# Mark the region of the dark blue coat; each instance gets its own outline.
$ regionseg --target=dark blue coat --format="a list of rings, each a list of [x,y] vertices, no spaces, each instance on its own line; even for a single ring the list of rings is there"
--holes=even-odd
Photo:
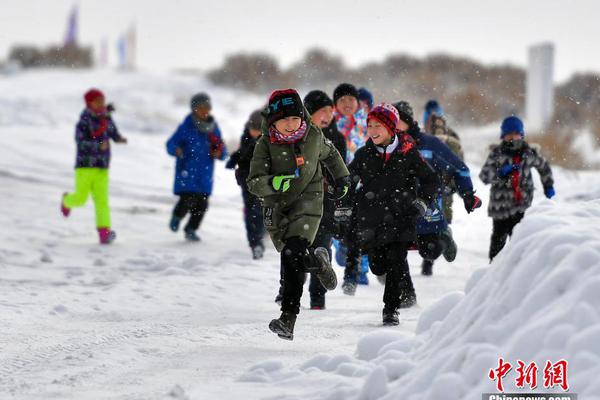
[[[183,152],[182,157],[178,157],[176,163],[174,189],[174,194],[191,193],[199,193],[211,195],[213,186],[214,160],[210,155],[211,145],[210,141],[211,137],[215,140],[222,142],[220,129],[215,121],[210,131],[201,131],[196,125],[191,114],[189,114],[171,137],[166,143],[167,151],[171,156],[176,156],[176,149],[181,148]],[[223,152],[220,158],[222,161],[227,156],[225,148],[223,144]]]
[[[459,193],[462,196],[467,193],[473,192],[473,185],[470,177],[470,173],[469,169],[460,158],[453,153],[448,146],[436,137],[419,131],[411,134],[417,143],[417,147],[422,156],[429,165],[437,172],[440,178],[444,173],[453,177]],[[447,227],[447,223],[444,217],[440,196],[435,204],[430,208],[424,218],[419,218],[417,222],[417,234],[438,233],[444,231]]]

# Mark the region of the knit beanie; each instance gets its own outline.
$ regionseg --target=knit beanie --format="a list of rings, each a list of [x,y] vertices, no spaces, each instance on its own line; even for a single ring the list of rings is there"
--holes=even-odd
[[[335,105],[339,99],[344,96],[349,95],[354,97],[358,100],[359,100],[359,96],[358,91],[354,85],[347,83],[343,83],[339,85],[338,85],[334,91],[333,96],[333,101]]]
[[[210,106],[211,105],[211,101],[209,96],[205,93],[198,93],[191,98],[190,105],[192,111],[201,106],[206,105]]]
[[[86,105],[88,105],[95,100],[100,97],[104,97],[104,96],[103,92],[98,89],[94,88],[93,88],[89,90],[84,94],[84,98]]]
[[[374,104],[374,100],[373,96],[371,92],[365,88],[359,88],[358,91],[358,97],[359,101],[364,101],[368,104],[369,108],[372,108]]]
[[[367,117],[367,122],[372,119],[375,119],[385,126],[388,130],[392,136],[397,129],[397,125],[400,119],[398,111],[394,106],[390,104],[383,103],[374,107],[369,113]]]
[[[295,89],[282,89],[273,91],[269,98],[266,118],[268,126],[272,125],[277,121],[284,118],[292,116],[296,116],[305,119],[304,108],[301,98]]]
[[[261,126],[263,118],[263,117],[260,110],[255,110],[249,117],[246,123],[245,128],[248,129],[252,129],[261,130]]]
[[[397,109],[399,115],[399,119],[406,123],[409,126],[413,125],[414,119],[413,109],[410,104],[406,101],[398,101],[392,105]]]
[[[511,133],[519,133],[523,138],[525,135],[523,122],[517,116],[511,116],[504,119],[501,126],[501,139],[507,135]]]
[[[333,102],[329,96],[324,92],[320,90],[313,90],[307,94],[304,98],[304,105],[310,114],[312,114],[322,108],[328,106],[333,106]]]

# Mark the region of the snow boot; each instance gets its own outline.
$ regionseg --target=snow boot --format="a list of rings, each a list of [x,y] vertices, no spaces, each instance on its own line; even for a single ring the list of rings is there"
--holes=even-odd
[[[342,287],[343,292],[345,295],[354,296],[356,292],[357,284],[354,282],[350,280],[344,280]]]
[[[173,215],[169,223],[169,227],[173,232],[177,232],[178,231],[181,219]]]
[[[457,253],[457,246],[453,238],[451,229],[448,226],[447,230],[442,233],[442,237],[445,243],[445,248],[442,253],[444,258],[447,262],[452,262],[455,260]]]
[[[185,233],[185,238],[187,241],[194,242],[200,242],[201,240],[199,236],[197,235],[195,231],[191,230],[186,230]]]
[[[422,271],[422,275],[427,276],[431,276],[432,274],[432,270],[434,261],[429,259],[423,259],[421,266]]]
[[[336,274],[331,265],[329,258],[329,254],[327,250],[323,247],[319,247],[314,250],[314,257],[319,261],[320,265],[320,270],[316,273],[317,277],[323,286],[328,290],[334,290],[337,285],[337,278]]]
[[[413,306],[417,303],[416,293],[415,293],[414,289],[406,289],[401,292],[399,309],[400,308],[409,308]]]
[[[61,204],[61,212],[62,214],[65,218],[69,216],[71,209],[66,207],[64,203],[64,199],[66,195],[67,197],[67,193],[63,193]]]
[[[310,309],[313,310],[324,310],[325,308],[325,297],[324,295],[322,296],[311,296],[310,303]]]
[[[395,326],[399,325],[399,313],[396,309],[392,309],[384,308],[382,314],[382,320],[383,326]]]
[[[280,319],[274,319],[270,322],[269,327],[270,330],[275,333],[282,339],[289,340],[293,340],[293,333],[297,315],[289,312],[283,312],[279,318]]]
[[[264,254],[264,246],[261,244],[254,246],[251,248],[252,252],[252,256],[254,260],[258,260],[263,258]]]
[[[97,232],[98,230],[100,244],[109,244],[115,240],[116,238],[116,233],[109,228],[97,228]]]

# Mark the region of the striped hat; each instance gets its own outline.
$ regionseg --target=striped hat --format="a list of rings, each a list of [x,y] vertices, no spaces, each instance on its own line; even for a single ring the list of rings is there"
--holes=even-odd
[[[392,136],[397,129],[397,125],[400,119],[398,111],[392,104],[383,103],[374,107],[369,113],[367,118],[367,122],[372,119],[375,119],[385,126]]]

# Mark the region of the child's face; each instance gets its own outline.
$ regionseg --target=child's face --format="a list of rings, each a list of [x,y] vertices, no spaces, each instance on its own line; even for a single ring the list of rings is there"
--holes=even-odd
[[[367,126],[367,134],[372,140],[375,145],[388,145],[391,141],[391,135],[388,129],[382,124],[378,121],[373,119],[369,119]]]
[[[201,120],[205,120],[208,119],[209,115],[210,115],[211,107],[210,105],[201,105],[194,109],[193,112],[196,117]]]
[[[349,95],[345,95],[338,99],[336,103],[336,108],[339,112],[348,117],[353,115],[357,112],[359,105],[358,100],[353,96]]]
[[[88,104],[89,109],[95,112],[99,113],[105,111],[106,106],[105,105],[105,99],[103,96],[99,96],[89,103]]]
[[[289,116],[291,117],[286,117],[276,121],[274,124],[277,131],[283,135],[287,136],[292,134],[299,129],[302,123],[302,118],[295,116]]]
[[[370,111],[370,107],[368,102],[364,100],[361,100],[360,103],[360,107],[368,114]]]
[[[507,134],[503,138],[503,140],[507,142],[511,141],[520,140],[522,139],[522,137],[519,133],[515,132]]]
[[[314,124],[321,128],[327,128],[331,123],[333,119],[333,106],[325,106],[314,112],[311,116],[311,118]]]
[[[249,135],[253,138],[255,139],[261,136],[261,131],[257,129],[252,129],[254,128],[250,129],[249,130]]]

